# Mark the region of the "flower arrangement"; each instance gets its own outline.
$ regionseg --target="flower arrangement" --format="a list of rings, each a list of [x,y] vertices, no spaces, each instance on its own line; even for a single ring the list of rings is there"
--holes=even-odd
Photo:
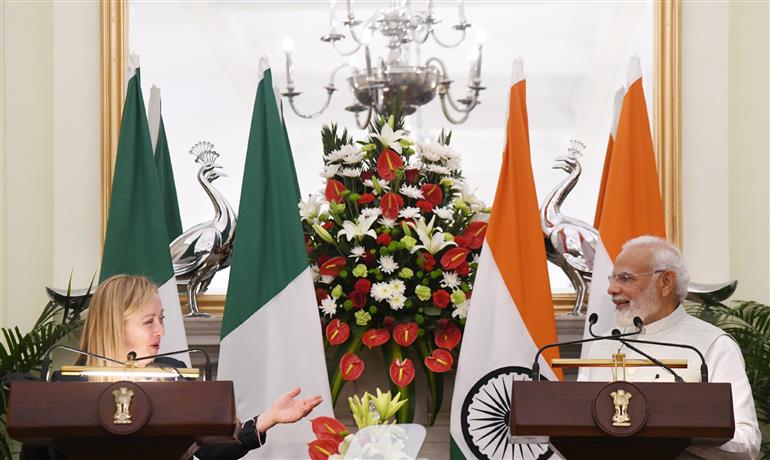
[[[344,458],[365,458],[406,459],[411,458],[404,453],[405,431],[389,423],[398,410],[408,402],[400,399],[400,392],[393,398],[390,391],[383,393],[378,387],[376,397],[367,392],[360,399],[356,394],[348,399],[350,408],[359,431],[372,427],[382,427],[359,432],[355,435],[351,434],[343,423],[332,417],[319,417],[311,420],[312,429],[317,438],[308,444],[308,455],[313,460],[340,460]]]
[[[330,384],[335,403],[344,382],[359,379],[367,366],[358,355],[363,347],[383,349],[392,389],[414,400],[415,361],[426,371],[430,397],[429,424],[433,423],[441,405],[443,382],[441,374],[452,369],[462,334],[481,246],[485,235],[489,210],[470,190],[461,173],[459,156],[450,146],[451,134],[441,133],[437,143],[416,144],[407,138],[402,117],[398,114],[378,119],[370,125],[368,139],[354,143],[345,130],[339,135],[335,124],[322,129],[325,186],[322,194],[314,195],[299,204],[309,256],[312,264],[317,298],[325,332],[325,345],[338,348]],[[407,404],[397,414],[400,424],[414,419],[414,404]]]

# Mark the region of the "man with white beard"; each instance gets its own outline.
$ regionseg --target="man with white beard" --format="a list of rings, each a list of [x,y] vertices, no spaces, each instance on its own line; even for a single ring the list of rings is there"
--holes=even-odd
[[[735,425],[734,438],[720,447],[691,445],[679,459],[757,459],[761,439],[751,390],[746,374],[742,354],[736,342],[722,330],[688,314],[681,304],[687,293],[689,278],[681,252],[665,239],[648,236],[642,236],[626,242],[615,263],[608,290],[616,307],[616,323],[627,332],[636,330],[632,320],[637,316],[643,320],[643,330],[639,335],[630,337],[644,340],[692,345],[704,354],[708,367],[709,381],[731,383]],[[632,344],[657,359],[687,359],[688,368],[674,370],[687,382],[699,382],[701,360],[693,350],[644,344]],[[659,367],[627,368],[626,379],[633,382],[673,382],[673,376]],[[591,348],[589,358],[609,358],[615,353],[623,353],[628,358],[644,358],[616,341],[606,340],[595,342]],[[578,379],[592,381],[614,381],[613,368],[583,368]]]

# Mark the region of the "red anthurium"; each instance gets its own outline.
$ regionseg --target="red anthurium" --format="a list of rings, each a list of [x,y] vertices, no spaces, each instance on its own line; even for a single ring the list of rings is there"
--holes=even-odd
[[[322,275],[333,276],[337,276],[344,268],[347,262],[346,258],[341,256],[337,256],[330,259],[323,263],[319,268],[319,273]]]
[[[453,241],[460,247],[468,248],[468,246],[471,242],[471,238],[462,234],[455,236],[455,237]]]
[[[339,453],[339,442],[333,439],[316,439],[308,444],[308,453],[311,460],[327,460],[330,455],[337,454]]]
[[[453,355],[448,351],[440,348],[433,351],[429,356],[425,357],[424,362],[425,366],[433,372],[438,373],[442,373],[451,370],[453,363]]]
[[[413,363],[408,357],[404,359],[397,359],[392,362],[389,368],[389,374],[392,381],[398,386],[403,387],[411,383],[415,375],[415,369]]]
[[[362,335],[361,342],[365,345],[370,349],[382,345],[387,342],[390,338],[390,332],[385,329],[369,329]]]
[[[325,329],[326,337],[331,345],[338,345],[346,342],[350,334],[350,328],[348,324],[340,321],[339,319],[332,319],[327,325]]]
[[[342,194],[346,189],[343,183],[337,180],[332,179],[328,179],[327,184],[325,190],[325,198],[329,201],[335,201],[339,203],[342,202]]]
[[[479,221],[475,221],[470,223],[463,234],[468,240],[467,244],[464,246],[470,249],[477,249],[481,247],[483,243],[488,225],[488,222]]]
[[[352,381],[358,379],[365,369],[365,364],[358,356],[350,352],[345,353],[340,361],[340,368],[343,380],[348,381]]]
[[[380,155],[377,161],[377,170],[378,174],[381,178],[389,181],[395,179],[397,170],[403,166],[403,162],[400,156],[394,151],[386,148]]]
[[[437,206],[441,204],[443,197],[442,190],[440,186],[436,184],[424,184],[421,188],[422,193],[425,199],[430,202]]]
[[[416,202],[416,206],[421,209],[422,213],[427,213],[432,211],[434,207],[433,203],[427,200],[417,200]]]
[[[434,341],[437,346],[451,351],[454,348],[460,343],[462,336],[461,330],[453,323],[449,320],[443,319],[439,321],[439,326],[435,329]]]
[[[466,261],[466,258],[470,251],[468,249],[460,247],[456,247],[449,250],[442,256],[441,260],[441,264],[445,270],[451,270],[455,269],[459,266]]]
[[[366,204],[373,201],[375,198],[374,194],[369,193],[363,193],[357,201],[357,204],[361,205]]]
[[[408,323],[401,323],[395,326],[393,330],[393,337],[395,342],[402,346],[406,347],[411,345],[416,339],[418,335],[418,325],[413,322]]]
[[[335,418],[323,416],[311,420],[312,429],[318,439],[329,439],[336,440],[338,444],[343,441],[344,437],[348,435],[349,432],[344,424]]]
[[[383,195],[380,201],[380,207],[383,213],[383,216],[390,219],[395,219],[404,203],[403,197],[396,193],[390,192]]]

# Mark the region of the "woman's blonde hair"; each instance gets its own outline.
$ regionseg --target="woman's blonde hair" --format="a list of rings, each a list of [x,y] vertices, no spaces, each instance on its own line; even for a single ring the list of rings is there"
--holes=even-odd
[[[124,323],[126,319],[144,305],[151,301],[153,296],[157,294],[157,288],[147,277],[130,275],[116,275],[109,278],[100,284],[93,295],[89,306],[80,346],[82,350],[97,354],[121,361],[126,361],[126,353],[124,341]],[[97,358],[88,357],[85,365],[94,366],[114,365]]]

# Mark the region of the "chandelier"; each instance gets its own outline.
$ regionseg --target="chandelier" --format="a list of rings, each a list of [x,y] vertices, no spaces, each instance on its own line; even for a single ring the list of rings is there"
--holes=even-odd
[[[329,106],[334,92],[338,89],[334,84],[337,73],[344,69],[350,71],[347,80],[356,101],[345,109],[354,114],[358,127],[363,129],[368,125],[373,114],[384,114],[398,103],[405,114],[414,113],[418,107],[428,103],[438,94],[443,112],[449,123],[460,124],[467,120],[471,111],[479,104],[479,93],[485,88],[481,86],[482,49],[486,34],[481,29],[476,33],[475,44],[470,55],[470,68],[465,98],[454,99],[450,93],[451,80],[444,62],[436,57],[430,57],[423,63],[414,63],[409,54],[409,45],[420,46],[431,38],[443,48],[456,48],[465,41],[470,24],[466,19],[463,0],[457,1],[458,23],[450,27],[456,35],[455,40],[448,42],[439,38],[435,27],[441,22],[434,16],[433,0],[427,0],[422,11],[413,11],[408,0],[392,0],[389,6],[376,12],[366,20],[356,19],[352,0],[347,0],[347,18],[339,24],[335,18],[336,0],[330,0],[330,12],[329,31],[320,39],[330,44],[340,56],[351,57],[349,62],[338,65],[331,72],[328,84],[324,88],[328,96],[319,111],[307,114],[297,109],[294,101],[301,93],[294,84],[292,53],[293,44],[290,38],[285,39],[283,47],[287,74],[286,91],[280,94],[286,97],[293,112],[301,118],[311,119],[320,116]],[[386,55],[373,61],[370,44],[378,34],[385,40]],[[365,66],[356,65],[355,57],[363,47]],[[343,49],[343,42],[349,43],[348,49]]]

